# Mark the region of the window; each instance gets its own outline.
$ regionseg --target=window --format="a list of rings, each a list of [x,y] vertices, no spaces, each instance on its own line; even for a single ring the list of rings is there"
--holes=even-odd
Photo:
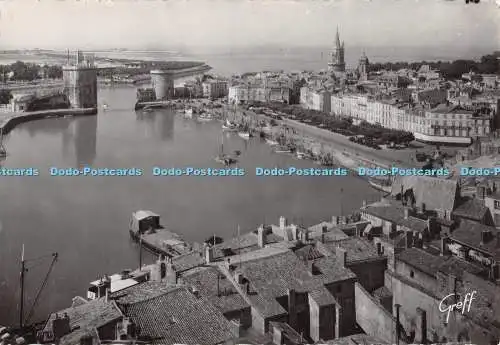
[[[410,277],[413,278],[414,278],[414,272],[412,269],[410,272]]]

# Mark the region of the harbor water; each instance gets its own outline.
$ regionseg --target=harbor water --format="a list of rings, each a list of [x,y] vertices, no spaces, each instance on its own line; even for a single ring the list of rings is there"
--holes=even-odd
[[[0,184],[0,324],[17,324],[19,300],[19,275],[21,250],[24,243],[26,259],[38,258],[58,251],[59,258],[36,307],[34,320],[43,320],[51,312],[70,306],[73,296],[85,296],[89,282],[103,275],[138,266],[139,250],[129,237],[129,222],[132,211],[148,209],[160,214],[162,223],[189,241],[201,242],[213,234],[225,238],[236,236],[238,224],[242,232],[252,230],[262,223],[278,223],[279,216],[285,216],[292,222],[310,225],[360,207],[363,200],[373,200],[379,196],[366,182],[355,177],[255,177],[255,167],[318,167],[311,162],[273,153],[272,148],[257,138],[246,141],[235,134],[222,134],[219,121],[199,123],[165,110],[156,110],[148,113],[134,112],[135,88],[122,87],[99,90],[100,104],[107,103],[107,109],[96,116],[39,120],[19,125],[3,139],[9,156],[1,165],[6,168],[38,168],[41,175],[34,177],[2,177]],[[241,151],[238,167],[246,169],[246,176],[222,177],[155,177],[150,173],[154,166],[169,167],[221,168],[215,161],[223,135],[225,152]],[[53,177],[48,173],[49,167],[72,168],[85,165],[100,168],[143,168],[143,176],[117,177]],[[27,262],[25,309],[27,314],[51,262],[49,257]],[[145,264],[154,259],[146,257]]]

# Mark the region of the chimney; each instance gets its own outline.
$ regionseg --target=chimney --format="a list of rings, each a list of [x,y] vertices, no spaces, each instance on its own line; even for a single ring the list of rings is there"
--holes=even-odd
[[[293,224],[290,226],[292,234],[292,238],[294,241],[298,240],[298,227],[294,224]]]
[[[497,281],[500,277],[500,271],[499,266],[496,262],[495,264],[491,265],[490,270],[490,279],[494,281]]]
[[[167,262],[166,269],[166,280],[167,284],[169,284],[173,285],[177,284],[177,273],[173,265],[172,258],[170,257]]]
[[[332,216],[332,221],[333,225],[338,225],[339,223],[339,218],[336,216]]]
[[[205,260],[206,264],[213,262],[213,247],[212,249],[209,245],[205,246]]]
[[[279,220],[279,225],[281,230],[284,230],[286,228],[287,224],[286,218],[282,216],[281,216]]]
[[[265,246],[266,242],[264,226],[262,224],[258,229],[258,244],[259,248],[263,248]]]
[[[382,255],[382,247],[380,242],[376,243],[377,250],[377,254],[380,255]]]
[[[363,200],[362,205],[363,208],[366,208],[367,206],[367,201],[365,200]]]
[[[488,230],[483,230],[481,233],[481,240],[480,245],[483,245],[487,243],[490,239],[491,232]]]
[[[420,210],[422,214],[425,214],[426,212],[426,204],[423,202],[421,202],[420,205]]]
[[[88,335],[85,335],[80,338],[79,344],[82,345],[93,345],[93,340],[92,336]]]
[[[287,289],[288,299],[288,303],[289,325],[294,329],[296,329],[297,324],[296,305],[296,294],[295,290],[291,289]]]
[[[405,235],[406,240],[405,244],[406,248],[412,248],[414,240],[413,235],[414,234],[410,231],[406,231],[406,237]]]
[[[425,344],[427,340],[427,322],[426,311],[420,308],[415,309],[417,313],[416,328],[415,335],[415,339],[414,343],[421,344]]]
[[[55,318],[52,322],[52,331],[55,339],[60,339],[64,336],[71,332],[70,321],[69,316],[68,318],[66,313],[62,318],[57,314],[56,313]]]
[[[408,219],[410,212],[410,211],[408,207],[405,207],[404,210],[404,219]]]
[[[108,288],[106,288],[105,293],[105,301],[108,302],[109,300],[109,293],[110,289]]]
[[[443,237],[441,238],[440,251],[440,255],[443,256],[448,254],[448,247],[447,243],[448,241],[448,237]]]
[[[346,250],[340,247],[336,247],[335,250],[336,259],[341,266],[342,267],[346,267],[347,255],[347,254]]]

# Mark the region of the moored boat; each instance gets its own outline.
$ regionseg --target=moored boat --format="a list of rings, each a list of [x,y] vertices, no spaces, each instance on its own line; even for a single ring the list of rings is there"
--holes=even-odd
[[[267,138],[265,140],[267,144],[271,145],[272,146],[276,146],[280,144],[277,141]]]
[[[368,181],[371,187],[377,190],[387,193],[391,193],[392,187],[392,183],[390,179],[389,178],[385,179],[378,178],[372,177],[368,177]]]
[[[168,257],[172,257],[184,254],[191,250],[186,242],[177,234],[164,228],[160,223],[160,216],[148,210],[140,210],[133,213],[130,222],[129,232],[133,240],[140,243],[141,246],[153,253],[157,255],[163,255]]]
[[[251,133],[249,132],[240,132],[242,131],[238,132],[238,135],[242,138],[246,140],[247,140],[252,137]]]

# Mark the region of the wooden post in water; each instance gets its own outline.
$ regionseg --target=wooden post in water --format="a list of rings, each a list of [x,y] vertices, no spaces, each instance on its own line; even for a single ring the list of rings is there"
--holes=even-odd
[[[24,243],[22,247],[21,268],[21,273],[20,290],[21,288],[20,295],[20,309],[19,320],[20,328],[22,329],[24,325],[24,315],[23,317],[24,311],[24,282],[26,268],[25,270],[24,249]]]

